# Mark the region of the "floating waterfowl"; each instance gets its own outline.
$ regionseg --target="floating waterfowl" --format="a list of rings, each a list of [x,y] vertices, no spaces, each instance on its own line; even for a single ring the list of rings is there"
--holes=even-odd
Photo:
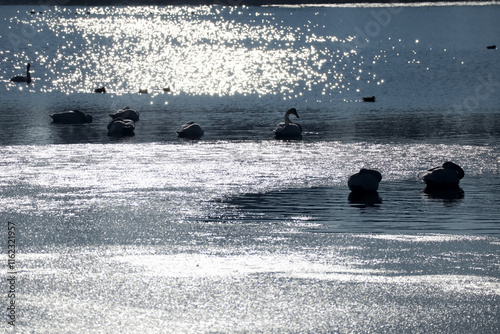
[[[375,192],[378,190],[379,184],[382,179],[381,173],[375,170],[367,169],[362,168],[358,173],[351,175],[348,179],[348,186],[351,191],[355,193],[364,193]]]
[[[139,93],[142,94],[148,94],[148,90],[146,89],[139,89]]]
[[[496,49],[496,45],[489,45],[491,46],[487,46],[487,49]]]
[[[164,87],[163,90],[165,92],[171,92],[171,91],[170,87]]]
[[[113,114],[109,114],[110,117],[114,119],[129,119],[135,122],[139,121],[139,113],[135,110],[128,107],[119,110]]]
[[[104,86],[100,88],[97,88],[93,91],[96,93],[106,93],[106,89]]]
[[[363,97],[363,101],[366,102],[375,102],[376,99],[375,96],[370,96],[372,97]]]
[[[27,72],[26,76],[20,76],[22,75],[12,77],[10,80],[10,81],[18,83],[25,83],[30,84],[32,81],[30,73],[30,65],[28,62],[27,67]]]
[[[107,135],[110,136],[117,137],[132,136],[136,133],[134,133],[135,129],[135,122],[129,119],[114,119],[108,123],[107,127],[108,131]]]
[[[177,131],[178,136],[181,138],[194,139],[198,139],[203,136],[204,132],[204,131],[198,123],[193,122],[189,122],[189,123],[184,124],[179,131]]]
[[[284,118],[284,122],[279,123],[274,131],[277,138],[288,138],[292,139],[301,137],[302,129],[301,125],[290,121],[289,116],[294,114],[298,118],[300,118],[295,108],[290,108],[285,114]]]
[[[464,170],[458,165],[450,161],[443,163],[443,165],[429,169],[423,173],[419,175],[419,178],[424,181],[429,188],[439,188],[454,187],[458,187],[460,180],[465,176]]]
[[[94,120],[91,114],[86,114],[78,110],[71,110],[71,111],[49,114],[52,119],[54,123],[71,124],[77,124],[90,123]]]

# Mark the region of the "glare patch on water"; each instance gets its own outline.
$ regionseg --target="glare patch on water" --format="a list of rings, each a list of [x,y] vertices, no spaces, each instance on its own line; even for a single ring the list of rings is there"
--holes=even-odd
[[[377,239],[390,240],[410,242],[417,242],[421,243],[432,242],[449,242],[454,241],[477,240],[485,240],[485,238],[483,237],[452,235],[441,234],[409,235],[401,235],[380,234],[376,235],[373,235],[369,238]]]
[[[340,280],[357,275],[373,275],[386,273],[383,271],[335,266],[328,264],[314,263],[307,259],[301,259],[294,256],[254,256],[250,255],[240,256],[213,256],[201,254],[178,254],[180,255],[162,256],[156,255],[135,257],[135,256],[116,257],[110,260],[128,263],[133,266],[142,268],[145,274],[169,277],[201,277],[224,276],[247,275],[259,273],[270,273],[296,277],[305,277],[309,275],[318,276],[317,278],[325,273],[337,273],[332,275],[335,279]]]
[[[256,274],[271,274],[284,277],[318,280],[328,280],[341,283],[348,283],[412,285],[427,284],[438,287],[445,291],[475,292],[496,295],[500,294],[500,284],[498,280],[469,275],[409,275],[404,271],[383,270],[365,267],[368,263],[357,263],[356,259],[343,259],[337,258],[337,262],[345,262],[349,265],[335,265],[328,261],[293,255],[225,255],[187,254],[179,254],[175,255],[158,255],[124,256],[114,257],[109,260],[128,264],[138,269],[144,275],[153,276],[187,278],[207,278],[244,276]]]

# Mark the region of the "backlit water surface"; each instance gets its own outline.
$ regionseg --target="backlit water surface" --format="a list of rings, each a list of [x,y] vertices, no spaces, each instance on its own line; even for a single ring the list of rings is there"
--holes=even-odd
[[[16,329],[22,332],[55,333],[497,333],[500,329],[500,199],[499,52],[485,47],[497,43],[500,30],[498,5],[474,5],[387,7],[383,6],[277,7],[170,6],[157,7],[41,7],[3,6],[0,16],[0,202],[1,233],[7,250],[7,221],[16,227]],[[416,175],[449,159],[465,169],[460,191],[428,194]],[[357,201],[348,195],[347,177],[363,167],[379,169],[383,176],[377,199]],[[112,138],[105,135],[109,114],[128,105],[141,113],[133,138]],[[297,108],[304,131],[302,140],[275,141],[272,130],[291,106]],[[82,125],[52,124],[48,114],[73,109],[93,114],[94,122]],[[194,120],[206,129],[200,141],[183,141],[174,133],[183,123]],[[30,61],[34,81],[30,86],[9,83],[9,78],[23,72]],[[362,103],[362,96],[376,96],[376,103]],[[107,94],[93,94],[94,88],[106,86]],[[0,328],[11,329],[5,314]],[[3,310],[11,301],[3,291]],[[2,273],[9,278],[6,255]]]

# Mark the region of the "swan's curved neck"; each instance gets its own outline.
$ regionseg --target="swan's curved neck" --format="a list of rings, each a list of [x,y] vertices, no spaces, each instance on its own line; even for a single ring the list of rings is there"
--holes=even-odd
[[[291,113],[292,112],[288,111],[285,113],[284,120],[286,125],[287,123],[287,125],[291,123],[293,123],[289,118],[289,117]]]
[[[27,72],[26,79],[27,83],[30,83],[31,81],[30,71],[30,67],[28,64],[27,68]]]

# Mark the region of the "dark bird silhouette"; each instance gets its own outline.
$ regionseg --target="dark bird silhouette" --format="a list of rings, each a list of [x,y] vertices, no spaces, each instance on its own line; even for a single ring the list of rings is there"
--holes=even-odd
[[[135,122],[129,119],[114,119],[108,123],[107,127],[108,131],[107,135],[110,136],[117,137],[134,136],[135,126]]]
[[[290,108],[285,114],[284,118],[284,122],[280,122],[274,130],[276,138],[289,139],[301,138],[302,128],[300,124],[294,123],[289,119],[289,115],[294,115],[298,118],[300,118],[295,108]]]
[[[368,169],[362,168],[359,172],[350,176],[348,180],[348,186],[351,191],[355,193],[363,193],[376,192],[378,189],[379,183],[382,179],[381,173],[375,170]]]
[[[463,169],[458,165],[452,162],[449,161],[442,164],[444,165],[432,168],[419,175],[419,178],[424,181],[429,188],[439,188],[454,187],[458,187],[459,181],[463,178],[465,174]]]
[[[201,127],[198,123],[193,122],[189,122],[189,123],[184,124],[179,131],[177,131],[178,136],[181,138],[194,139],[198,139],[202,137],[204,133],[203,129]]]
[[[90,123],[94,120],[93,119],[92,115],[88,114],[86,114],[78,110],[70,110],[72,111],[67,111],[59,113],[54,113],[49,115],[53,120],[54,123],[71,124],[75,124]]]
[[[112,114],[109,114],[110,117],[114,119],[127,119],[131,120],[135,122],[139,121],[139,113],[135,110],[128,107],[126,107],[126,108],[118,110],[118,111]]]
[[[18,83],[24,83],[30,84],[32,81],[30,73],[30,65],[28,62],[27,67],[27,72],[26,76],[20,76],[22,75],[12,77],[10,80],[10,81]]]

